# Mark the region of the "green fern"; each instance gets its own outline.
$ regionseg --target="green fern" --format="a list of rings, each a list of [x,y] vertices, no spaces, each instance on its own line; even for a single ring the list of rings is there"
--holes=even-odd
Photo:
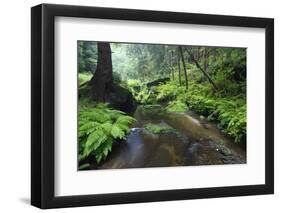
[[[78,135],[79,139],[79,160],[83,160],[87,158],[91,155],[95,157],[96,162],[99,163],[103,160],[105,160],[109,153],[111,152],[112,148],[113,141],[119,139],[124,139],[126,135],[130,130],[129,126],[136,120],[123,112],[109,108],[107,104],[99,103],[94,107],[82,106],[79,110],[79,131]]]
[[[170,112],[186,112],[188,109],[187,105],[183,102],[178,100],[174,101],[172,101],[168,103],[167,107],[165,109]]]

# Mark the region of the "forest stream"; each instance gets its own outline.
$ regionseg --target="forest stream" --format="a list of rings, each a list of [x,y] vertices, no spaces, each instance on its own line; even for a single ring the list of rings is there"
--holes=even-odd
[[[112,152],[105,161],[98,165],[91,165],[90,169],[110,169],[133,168],[157,167],[176,166],[208,165],[229,164],[239,164],[246,163],[246,149],[240,144],[234,143],[233,139],[221,132],[217,127],[216,123],[210,122],[190,111],[184,113],[170,112],[163,113],[161,105],[153,105],[149,106],[138,106],[134,114],[134,118],[138,121],[132,127],[124,142],[115,144]],[[170,127],[174,130],[156,134],[149,132],[145,127],[147,124],[166,125]]]

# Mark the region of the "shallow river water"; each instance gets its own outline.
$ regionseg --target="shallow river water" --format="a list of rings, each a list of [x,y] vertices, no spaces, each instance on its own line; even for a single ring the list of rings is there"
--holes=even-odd
[[[158,167],[175,166],[210,165],[227,164],[239,164],[246,163],[246,147],[242,145],[234,143],[233,139],[227,136],[217,129],[216,124],[208,121],[191,112],[181,113],[163,113],[160,105],[147,107],[139,106],[134,115],[137,120],[127,137],[126,142],[122,142],[114,146],[107,160],[102,163],[97,167],[92,166],[91,169],[109,169],[132,168]],[[147,123],[158,124],[167,124],[177,131],[158,134],[154,134],[147,131],[144,127]]]

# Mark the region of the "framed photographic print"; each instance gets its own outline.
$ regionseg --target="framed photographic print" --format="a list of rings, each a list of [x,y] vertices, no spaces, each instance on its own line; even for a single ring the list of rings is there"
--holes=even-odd
[[[32,205],[42,208],[51,208],[189,199],[266,194],[274,193],[274,24],[273,19],[248,17],[107,8],[43,4],[31,8],[32,65],[31,69],[32,83],[31,198]]]

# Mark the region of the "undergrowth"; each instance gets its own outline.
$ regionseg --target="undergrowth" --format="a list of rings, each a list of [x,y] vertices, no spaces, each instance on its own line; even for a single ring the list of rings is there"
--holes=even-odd
[[[190,109],[209,119],[207,120],[219,122],[218,127],[224,132],[234,138],[235,142],[240,142],[242,138],[246,135],[246,86],[244,81],[239,84],[227,80],[223,84],[221,77],[214,79],[220,88],[216,91],[213,89],[209,82],[205,82],[197,83],[198,75],[194,75],[189,79],[188,92],[186,90],[185,85],[179,86],[176,81],[172,81],[153,87],[149,89],[139,82],[135,82],[134,87],[130,87],[132,92],[136,87],[138,91],[134,91],[133,93],[140,104],[165,104],[165,110],[169,112],[185,112]]]
[[[107,104],[103,103],[96,104],[95,106],[91,106],[87,105],[87,101],[81,101],[82,105],[79,109],[79,135],[78,133],[79,140],[79,160],[81,161],[91,156],[93,156],[98,164],[103,160],[105,160],[109,153],[111,152],[114,141],[120,141],[125,138],[126,135],[130,130],[129,126],[135,121],[135,119],[125,114],[124,112],[110,108]]]

